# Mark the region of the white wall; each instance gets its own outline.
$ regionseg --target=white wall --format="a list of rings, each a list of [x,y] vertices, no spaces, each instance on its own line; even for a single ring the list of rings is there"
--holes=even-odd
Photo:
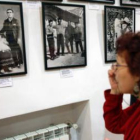
[[[99,10],[88,10],[88,2],[75,2],[64,0],[62,3],[81,4],[86,6],[86,17],[87,51],[87,66],[79,68],[72,68],[74,76],[71,78],[60,78],[60,69],[48,71],[44,70],[43,44],[42,25],[42,20],[41,7],[33,8],[29,8],[26,3],[26,1],[23,2],[23,9],[24,21],[26,48],[27,62],[28,74],[21,76],[16,76],[12,77],[13,81],[13,87],[3,88],[0,89],[0,119],[4,119],[10,117],[42,110],[51,108],[67,104],[78,102],[84,100],[89,99],[90,103],[91,119],[92,132],[93,136],[93,140],[104,140],[105,137],[109,137],[110,134],[106,134],[103,117],[103,109],[104,98],[103,91],[110,87],[108,82],[107,71],[111,64],[104,64],[104,31],[103,14],[104,4],[95,4],[99,5]],[[136,17],[136,30],[140,30],[140,20],[137,19],[140,18],[139,14]],[[119,5],[119,1],[116,0],[115,6]],[[129,97],[127,96],[125,100],[129,103]],[[94,4],[96,3],[89,3]]]
[[[78,125],[78,129],[75,130],[73,127],[69,130],[70,136],[70,140],[86,140],[84,139],[92,140],[91,123],[89,104],[89,101],[85,101],[76,103],[73,104],[65,105],[54,108],[43,110],[32,113],[30,113],[18,116],[8,118],[1,120],[0,121],[0,138],[1,140],[5,138],[10,137],[16,136],[22,134],[26,134],[26,133],[35,131],[41,129],[47,128],[51,125],[55,125],[63,123],[69,123],[73,124],[73,123]]]

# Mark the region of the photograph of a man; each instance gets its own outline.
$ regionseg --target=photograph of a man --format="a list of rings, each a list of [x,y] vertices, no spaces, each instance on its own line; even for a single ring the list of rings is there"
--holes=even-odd
[[[62,19],[59,17],[60,18],[56,19],[57,24],[54,26],[52,27],[56,29],[57,33],[57,53],[56,53],[59,57],[60,53],[60,46],[62,49],[62,56],[64,56],[64,49],[65,51],[64,44],[64,33],[65,27],[62,23]]]
[[[24,40],[23,35],[24,35],[23,26],[23,18],[21,13],[22,11],[20,10],[22,5],[20,4],[10,5],[9,3],[7,4],[1,4],[0,2],[0,34],[1,38],[0,40],[0,44],[2,44],[0,47],[0,55],[1,53],[0,60],[0,76],[3,75],[12,75],[18,73],[18,74],[23,73],[26,71],[25,65],[26,65],[24,56],[25,56]]]
[[[71,24],[71,21],[68,21],[68,25],[65,30],[65,40],[66,38],[65,42],[68,52],[69,53],[73,53],[73,47],[74,33],[74,28]],[[70,51],[69,44],[70,42],[71,49]]]
[[[74,36],[76,47],[76,52],[79,53],[79,45],[82,53],[83,51],[82,38],[82,31],[81,27],[80,27],[78,22],[76,22],[75,25],[74,32]]]
[[[130,27],[132,27],[131,23],[130,18],[129,16],[133,15],[131,13],[131,11],[124,12],[123,10],[121,21],[122,34],[124,34],[129,31],[132,32],[132,28]]]
[[[48,43],[50,54],[50,59],[53,60],[56,58],[56,55],[54,54],[55,50],[55,46],[54,41],[55,43],[54,38],[54,30],[52,24],[53,26],[53,20],[50,19],[48,22],[49,22],[49,26],[48,24],[46,31]]]
[[[3,26],[4,27],[0,30],[0,34],[1,34],[6,37],[6,39],[9,44],[9,46],[11,50],[12,54],[15,64],[15,66],[19,67],[19,69],[22,63],[23,65],[22,54],[21,49],[18,43],[19,33],[19,24],[17,19],[15,18],[14,17],[14,11],[12,9],[8,9],[6,10],[8,18],[4,21]]]

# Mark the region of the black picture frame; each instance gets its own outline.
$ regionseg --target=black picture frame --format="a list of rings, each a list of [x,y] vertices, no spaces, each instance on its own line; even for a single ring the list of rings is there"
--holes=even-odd
[[[85,6],[83,5],[62,4],[54,3],[48,3],[42,2],[42,6],[43,26],[44,46],[44,54],[45,70],[63,68],[78,67],[87,65],[86,48],[86,32],[85,11]],[[49,27],[51,23],[53,27]],[[69,26],[68,28],[68,24],[69,22]],[[60,25],[57,24],[62,24]]]
[[[53,2],[52,1],[54,2],[55,1],[55,2],[58,1],[62,2],[63,0],[44,0],[48,2],[49,1]]]
[[[130,95],[130,105],[131,105],[137,101],[137,98],[132,95]]]
[[[104,48],[105,56],[105,63],[117,62],[116,61],[116,48],[115,44],[118,37],[123,34],[127,32],[135,32],[135,9],[133,8],[124,7],[112,6],[104,6],[104,12],[105,10],[104,17],[104,24],[105,36],[104,34],[105,42],[105,50]]]
[[[0,77],[9,76],[11,76],[25,74],[27,73],[26,58],[25,44],[24,33],[23,11],[23,10],[21,2],[0,2]]]
[[[90,2],[101,3],[114,4],[115,4],[115,0],[69,0],[72,1],[79,1]]]
[[[140,7],[140,0],[139,1],[137,0],[120,0],[120,5],[129,6],[130,6],[137,7],[135,6]]]

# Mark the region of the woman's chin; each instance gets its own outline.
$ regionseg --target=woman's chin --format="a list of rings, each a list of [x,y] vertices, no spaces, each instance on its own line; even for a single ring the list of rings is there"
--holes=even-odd
[[[120,93],[125,94],[132,94],[133,92],[125,90],[120,90]]]

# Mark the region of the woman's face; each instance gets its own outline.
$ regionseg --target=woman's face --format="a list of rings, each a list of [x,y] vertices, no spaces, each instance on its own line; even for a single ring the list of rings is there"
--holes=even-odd
[[[139,77],[138,76],[134,76],[130,73],[129,68],[127,65],[124,55],[117,55],[117,64],[120,65],[117,69],[115,73],[115,77],[118,84],[118,87],[121,93],[133,93],[133,90],[135,83],[139,81]]]

